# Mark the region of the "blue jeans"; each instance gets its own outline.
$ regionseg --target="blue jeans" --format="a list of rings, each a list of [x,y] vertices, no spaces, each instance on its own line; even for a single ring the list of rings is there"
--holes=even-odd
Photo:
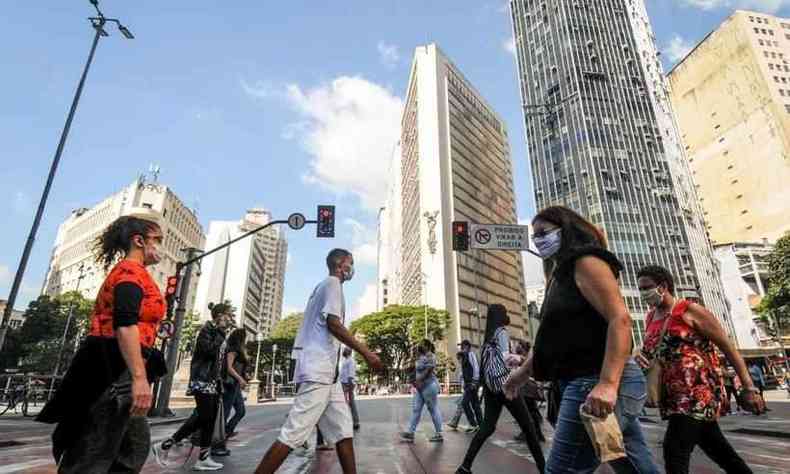
[[[413,411],[409,427],[409,432],[414,433],[420,420],[422,412],[424,406],[426,406],[431,416],[437,434],[442,432],[442,419],[438,403],[439,385],[435,380],[423,386],[421,390],[416,391],[413,398]]]
[[[592,473],[600,464],[579,415],[580,406],[585,403],[587,397],[599,380],[598,375],[580,377],[568,380],[560,380],[561,399],[557,424],[552,447],[545,470],[546,474],[567,473]],[[646,383],[644,375],[633,359],[629,359],[625,366],[620,386],[615,412],[622,431],[627,457],[609,463],[617,474],[635,473],[642,474],[658,474],[658,469],[648,448],[640,426],[639,417],[646,398]]]
[[[243,396],[240,386],[237,384],[225,384],[223,396],[223,406],[226,423],[225,433],[233,433],[237,425],[245,415],[246,413]],[[234,411],[234,415],[231,419],[227,419],[232,408]]]

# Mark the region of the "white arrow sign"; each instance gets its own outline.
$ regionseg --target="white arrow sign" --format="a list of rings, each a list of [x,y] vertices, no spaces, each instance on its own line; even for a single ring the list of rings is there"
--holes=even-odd
[[[506,250],[521,251],[529,250],[529,226],[524,225],[490,224],[470,224],[470,247],[473,249]]]

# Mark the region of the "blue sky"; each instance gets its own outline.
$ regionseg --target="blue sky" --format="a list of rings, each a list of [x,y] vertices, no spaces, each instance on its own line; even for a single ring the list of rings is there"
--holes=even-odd
[[[512,144],[519,214],[524,218],[534,214],[513,54],[508,49],[510,24],[505,1],[465,0],[376,2],[357,0],[340,2],[204,1],[102,0],[105,15],[120,17],[137,37],[127,42],[114,30],[100,44],[49,201],[17,306],[24,307],[40,290],[57,227],[74,207],[92,205],[124,186],[155,162],[163,168],[160,178],[190,206],[197,205],[201,222],[238,219],[249,206],[269,207],[278,219],[295,210],[313,216],[317,202],[338,205],[337,239],[316,241],[312,227],[298,233],[289,231],[290,258],[285,287],[285,311],[301,309],[315,282],[324,275],[323,257],[333,245],[356,249],[359,276],[347,288],[348,305],[364,311],[374,299],[375,215],[394,142],[412,53],[416,45],[437,42],[508,124]],[[0,233],[0,299],[7,296],[41,190],[93,34],[85,19],[92,11],[87,0],[65,2],[9,2],[0,18],[0,42],[3,46],[3,86],[0,90],[0,211],[6,231]],[[654,27],[667,66],[738,7],[790,16],[790,2],[781,0],[647,0]]]

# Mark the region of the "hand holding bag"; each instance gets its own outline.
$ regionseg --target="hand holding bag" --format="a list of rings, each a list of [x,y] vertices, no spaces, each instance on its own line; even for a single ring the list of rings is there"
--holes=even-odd
[[[585,411],[585,405],[580,405],[579,414],[596,453],[601,463],[606,463],[618,459],[623,458],[627,456],[624,445],[623,436],[615,414],[611,413],[605,418],[599,418]]]

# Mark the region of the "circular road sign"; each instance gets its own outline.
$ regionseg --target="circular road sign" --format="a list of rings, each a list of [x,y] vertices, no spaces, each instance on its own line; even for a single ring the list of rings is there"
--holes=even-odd
[[[303,214],[299,213],[294,213],[289,216],[288,220],[288,224],[291,229],[296,230],[302,229],[304,227],[306,220]]]
[[[160,323],[157,333],[158,337],[162,339],[168,339],[172,337],[175,331],[175,327],[172,321],[166,320]]]
[[[479,243],[484,245],[490,242],[491,238],[491,233],[489,230],[485,229],[480,229],[475,232],[475,240]]]

